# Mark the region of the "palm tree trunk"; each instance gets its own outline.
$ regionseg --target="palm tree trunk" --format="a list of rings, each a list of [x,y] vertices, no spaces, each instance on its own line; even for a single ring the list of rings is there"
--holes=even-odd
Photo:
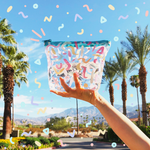
[[[137,89],[137,95],[138,107],[138,117],[139,127],[141,125],[140,118],[140,110],[139,101],[138,90],[138,86]]]
[[[76,103],[77,115],[77,136],[79,131],[78,118],[78,99],[76,99]]]
[[[10,139],[11,127],[11,103],[7,101],[5,101],[4,115],[3,120],[3,138],[6,139]]]
[[[9,65],[7,67],[3,69],[3,89],[4,97],[5,107],[4,111],[3,124],[3,137],[4,139],[8,139],[10,138],[11,128],[11,104],[13,100],[13,95],[14,83],[13,78],[14,72],[13,68]]]
[[[126,107],[127,93],[127,86],[126,81],[127,80],[123,79],[122,84],[122,93],[123,107],[123,113],[126,117]]]
[[[142,111],[143,123],[146,127],[147,125],[147,118],[146,103],[146,99],[147,85],[146,76],[147,74],[146,69],[144,65],[141,65],[139,71],[140,85],[140,92],[142,96]]]
[[[112,83],[109,87],[110,100],[112,106],[114,106],[114,89]]]
[[[143,123],[146,127],[147,125],[147,109],[145,109],[146,107],[146,93],[142,93],[142,109],[143,119]]]

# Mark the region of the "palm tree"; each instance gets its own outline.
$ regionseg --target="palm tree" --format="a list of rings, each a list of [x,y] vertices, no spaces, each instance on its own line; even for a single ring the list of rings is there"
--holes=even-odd
[[[82,115],[80,115],[81,119],[81,125],[82,123]]]
[[[99,123],[101,118],[102,117],[99,117]]]
[[[115,55],[117,59],[116,63],[115,60],[113,63],[109,63],[112,67],[111,69],[117,72],[118,76],[122,78],[123,79],[122,84],[122,92],[123,108],[123,113],[126,117],[126,108],[127,92],[127,88],[126,79],[128,74],[132,72],[132,71],[138,69],[136,68],[135,67],[137,63],[133,61],[132,60],[132,59],[128,57],[128,55],[124,52],[123,47],[120,52],[118,48],[117,50],[117,54],[115,51]]]
[[[88,115],[86,115],[86,121],[88,124]]]
[[[14,88],[15,82],[20,88],[20,80],[22,83],[22,81],[26,83],[27,85],[27,81],[28,81],[25,74],[23,73],[27,73],[27,69],[30,69],[29,64],[27,61],[20,61],[24,58],[28,56],[22,52],[17,53],[17,49],[16,47],[4,46],[3,44],[3,48],[7,50],[6,54],[5,52],[6,57],[5,58],[2,54],[3,67],[2,65],[3,84],[3,90],[5,106],[4,110],[3,127],[3,133],[4,139],[8,139],[10,138],[11,128],[11,104],[13,101]]]
[[[113,83],[118,79],[118,75],[116,71],[113,70],[111,65],[109,64],[113,63],[115,63],[111,61],[111,58],[108,63],[106,60],[105,64],[104,69],[103,71],[104,75],[102,78],[102,83],[103,85],[106,81],[108,83],[106,87],[106,89],[107,89],[109,85],[109,92],[111,105],[114,106],[114,92]]]
[[[4,19],[0,21],[0,38],[4,43],[9,44],[17,44],[13,36],[13,34],[14,34],[17,32],[11,29],[11,25],[7,23],[7,21],[8,20]],[[0,42],[0,76],[1,74],[2,63],[1,59],[1,49],[2,45]],[[5,55],[6,50],[4,49],[2,49],[2,50],[4,53]]]
[[[76,99],[76,103],[77,115],[77,136],[79,131],[79,130],[78,117],[78,99]]]
[[[142,98],[142,109],[143,123],[146,127],[147,125],[147,116],[146,105],[146,101],[147,83],[146,78],[147,72],[145,66],[146,65],[145,60],[149,58],[150,48],[150,34],[148,34],[148,25],[147,25],[143,34],[141,32],[141,28],[139,27],[137,27],[136,34],[133,34],[132,30],[131,32],[128,32],[127,30],[127,37],[126,37],[129,43],[122,41],[121,43],[124,47],[128,48],[127,49],[126,53],[127,52],[129,56],[130,57],[140,65],[139,73],[140,83],[140,91]],[[149,61],[148,59],[147,63]]]
[[[139,112],[138,117],[139,127],[141,125],[140,120],[140,111],[139,102],[138,89],[139,85],[140,87],[139,75],[134,75],[130,77],[130,83],[131,81],[130,85],[133,87],[136,87],[137,91],[137,95],[138,107],[138,114]]]

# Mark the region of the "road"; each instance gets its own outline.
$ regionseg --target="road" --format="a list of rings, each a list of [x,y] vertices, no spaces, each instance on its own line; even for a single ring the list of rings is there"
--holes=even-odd
[[[60,139],[64,142],[62,143],[67,145],[66,146],[58,148],[58,149],[69,150],[86,150],[90,149],[99,150],[113,150],[111,149],[118,150],[131,150],[126,146],[118,145],[114,148],[110,145],[112,144],[104,143],[100,143],[92,141],[94,139],[92,138],[82,138],[84,139],[78,138],[62,138]],[[93,146],[91,146],[91,143],[93,143]]]

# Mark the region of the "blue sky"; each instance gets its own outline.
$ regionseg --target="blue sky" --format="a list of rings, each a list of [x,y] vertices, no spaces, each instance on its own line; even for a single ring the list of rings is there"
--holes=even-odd
[[[150,14],[146,17],[145,15],[146,11],[150,11],[149,4],[150,6],[150,0],[141,1],[143,0],[121,0],[123,1],[115,0],[108,0],[104,2],[97,0],[92,1],[90,0],[73,1],[69,0],[47,0],[43,1],[39,0],[26,1],[14,0],[16,1],[8,0],[0,0],[0,15],[1,19],[6,18],[13,28],[17,33],[15,36],[18,44],[18,49],[28,55],[31,68],[31,73],[29,70],[27,77],[29,82],[27,86],[25,83],[21,83],[21,88],[15,86],[14,94],[15,106],[15,113],[18,114],[31,117],[37,117],[60,112],[66,109],[76,107],[76,100],[72,98],[69,99],[58,96],[50,92],[48,83],[47,60],[45,52],[45,48],[42,40],[46,40],[50,39],[53,41],[86,41],[111,40],[111,47],[107,55],[106,60],[113,59],[114,54],[117,50],[117,48],[121,48],[120,40],[126,41],[126,32],[127,30],[135,32],[138,25],[140,25],[143,32],[147,24],[149,26]],[[128,80],[131,75],[138,74],[138,71],[135,71],[130,74],[126,80],[127,82],[127,100],[126,102],[127,106],[133,106],[137,105],[137,96],[136,89],[130,86]],[[120,79],[114,83],[114,93],[115,99],[114,104],[124,105],[121,98],[121,79]],[[108,88],[105,92],[106,85],[101,85],[99,92],[108,102],[110,102]],[[147,77],[147,85],[148,89],[146,94],[147,102],[150,102],[149,97],[150,90],[149,86],[150,81],[148,72]],[[79,100],[79,107],[92,106],[89,103]],[[0,101],[0,113],[3,113],[4,107],[3,97]],[[107,22],[101,24],[100,20],[101,16],[106,17]],[[81,21],[78,17],[76,23],[74,20],[76,14],[79,14],[83,18]],[[46,106],[47,108],[44,114],[41,111],[38,115],[37,113],[39,109],[44,109]],[[40,105],[31,105],[31,101],[32,95],[34,98],[34,103],[38,103]],[[33,81],[37,78],[37,82],[41,82],[41,86],[39,89],[37,84]],[[45,16],[49,17],[52,16],[51,21],[44,21]],[[35,31],[43,37],[41,39],[31,31]],[[42,65],[38,65],[34,63],[38,59],[40,59]],[[82,7],[86,4],[93,10],[89,12],[86,7]],[[81,32],[81,29],[85,29],[83,35],[78,35],[77,32]],[[125,17],[128,15],[127,19],[118,19],[121,15]],[[64,24],[64,28],[58,31],[58,27]],[[114,6],[115,10],[111,10],[108,5]],[[7,10],[12,5],[12,10],[8,13]],[[45,31],[45,36],[41,33],[41,28]],[[38,42],[30,40],[31,38],[40,40]],[[137,15],[138,10],[134,7],[139,7],[140,13]],[[113,41],[116,36],[120,39],[117,41]],[[37,4],[38,8],[33,8],[33,4]],[[26,18],[23,17],[19,12],[23,12]],[[119,91],[115,84],[119,84],[120,86]],[[149,63],[147,63],[146,68],[149,73],[148,67]],[[24,107],[21,104],[22,102],[26,103]],[[140,105],[141,103],[141,94],[140,96]],[[22,28],[23,32],[19,33]],[[129,96],[133,93],[133,97]],[[99,33],[101,29],[103,32]]]

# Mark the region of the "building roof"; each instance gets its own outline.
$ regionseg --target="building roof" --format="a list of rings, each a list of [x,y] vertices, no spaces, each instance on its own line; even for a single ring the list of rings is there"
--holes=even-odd
[[[138,121],[138,118],[132,118],[129,120],[134,121]]]

